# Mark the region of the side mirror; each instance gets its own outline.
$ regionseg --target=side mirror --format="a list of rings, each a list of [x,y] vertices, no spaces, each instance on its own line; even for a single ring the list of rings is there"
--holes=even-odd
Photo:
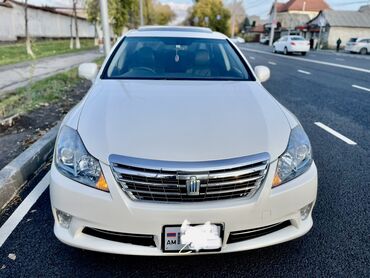
[[[79,77],[84,78],[93,82],[96,77],[98,72],[98,68],[97,64],[93,63],[83,63],[82,65],[81,63],[78,69],[78,73]]]
[[[257,77],[261,83],[267,81],[270,77],[270,69],[268,67],[264,66],[256,66],[254,70]]]

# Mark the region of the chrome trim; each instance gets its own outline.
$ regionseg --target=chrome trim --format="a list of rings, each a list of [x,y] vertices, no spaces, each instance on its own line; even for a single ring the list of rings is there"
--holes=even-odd
[[[118,173],[128,175],[150,178],[158,178],[167,179],[176,177],[178,179],[185,179],[189,177],[189,171],[200,180],[205,179],[216,179],[221,178],[230,177],[230,174],[228,173],[209,174],[200,172],[192,172],[192,170],[182,168],[181,170],[172,170],[170,171],[181,173],[179,174],[166,174],[151,172],[146,171],[146,172],[132,170],[120,168],[112,165],[113,170]],[[253,173],[257,171],[262,171],[267,167],[264,165],[261,166],[250,169],[239,170],[237,171],[233,171],[234,176],[239,176]],[[156,171],[169,171],[169,170],[159,169]],[[229,168],[231,172],[233,168],[237,168],[238,166]],[[148,167],[141,167],[139,168],[148,169]],[[127,165],[126,163],[121,165]],[[228,170],[227,168],[222,170]],[[211,169],[206,171],[212,171]],[[113,163],[116,164],[118,163]],[[247,166],[249,165],[244,165]]]
[[[183,194],[176,192],[171,192],[151,191],[147,191],[131,189],[124,189],[128,192],[137,193],[141,193],[155,195],[163,195],[176,196],[180,196]],[[250,189],[255,188],[255,186],[251,186],[247,187],[244,187],[235,189],[218,191],[213,191],[204,193],[200,193],[200,194],[196,196],[199,196],[213,195],[220,194],[231,193],[240,191],[244,191]]]
[[[261,175],[258,176],[249,178],[240,179],[236,181],[218,182],[213,182],[205,184],[202,184],[201,187],[215,187],[220,186],[236,184],[235,185],[241,184],[246,182],[255,181],[259,179],[261,179],[264,177]]]
[[[121,182],[126,183],[132,183],[134,182],[141,185],[148,185],[152,186],[161,187],[163,188],[164,186],[169,187],[180,188],[178,187],[185,188],[186,188],[186,185],[173,184],[157,183],[148,182],[140,181],[134,181],[126,179],[124,179],[117,177],[119,178],[115,178],[121,183]]]
[[[182,188],[186,188],[186,185],[182,184],[158,183],[150,182],[138,181],[134,181],[127,179],[125,179],[118,177],[115,178],[120,182],[125,183],[134,183],[132,182],[142,185],[148,185],[158,187],[172,187],[177,188],[181,187]],[[259,176],[248,178],[241,179],[236,181],[218,182],[214,182],[203,184],[201,184],[201,187],[214,187],[227,185],[231,185],[235,184],[235,185],[244,183],[257,180],[263,178],[263,177],[264,176],[260,175]]]
[[[181,194],[177,192],[166,192],[150,191],[137,190],[131,189],[124,189],[128,192],[135,193],[140,193],[156,195],[162,195],[166,196],[164,195],[173,196],[181,196]]]
[[[147,159],[116,155],[113,154],[109,156],[108,161],[109,159],[110,164],[118,164],[129,165],[134,167],[165,171],[173,171],[200,172],[204,172],[230,169],[249,165],[254,164],[261,162],[270,160],[270,155],[265,152],[259,154],[248,156],[218,160],[190,162],[186,162],[170,161]]]
[[[258,190],[263,182],[268,170],[270,157],[268,153],[263,153],[255,155],[221,160],[197,162],[176,162],[136,158],[114,155],[110,155],[109,158],[111,169],[117,182],[131,199],[150,202],[164,202],[169,203],[211,201],[222,199],[226,199],[246,197],[252,197]],[[200,191],[195,194],[188,194],[186,185],[188,180],[193,177],[201,181]]]
[[[285,221],[281,222],[267,226],[261,227],[262,228],[257,228],[249,230],[246,230],[234,232],[229,233],[232,234],[234,236],[236,236],[246,234],[254,233],[260,231],[266,230],[274,227],[279,225],[283,223]]]

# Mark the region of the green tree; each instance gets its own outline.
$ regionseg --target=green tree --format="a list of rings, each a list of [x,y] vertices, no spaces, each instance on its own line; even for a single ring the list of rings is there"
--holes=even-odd
[[[133,0],[108,0],[108,9],[110,24],[112,25],[113,31],[116,35],[121,35],[122,31],[125,26],[128,26],[130,14],[134,10],[134,6],[137,1]],[[87,12],[89,21],[95,23],[100,23],[100,7],[99,0],[87,0],[86,3]]]
[[[246,16],[245,11],[242,0],[233,0],[232,2],[227,5],[227,7],[229,10],[231,14],[231,36],[235,36],[234,35],[239,33],[240,32],[239,27],[240,25],[243,21]]]
[[[197,0],[192,9],[190,9],[188,16],[187,22],[189,25],[196,26],[208,27],[215,31],[221,32],[229,35],[229,21],[231,16],[229,10],[224,7],[222,0]]]
[[[130,29],[138,27],[140,23],[139,12],[139,0],[108,0],[108,9],[110,22],[116,35],[121,35],[123,28],[127,27]],[[168,5],[164,5],[157,2],[153,5],[153,0],[143,0],[143,7],[144,23],[145,25],[162,24],[166,24],[173,19],[174,13]],[[89,22],[100,23],[100,9],[99,0],[87,0],[86,4],[88,17]]]
[[[155,20],[155,24],[161,25],[165,25],[172,21],[175,17],[176,16],[172,9],[171,9],[169,5],[165,4],[161,4],[160,2],[155,2],[154,5]]]
[[[252,26],[251,25],[248,17],[246,16],[241,24],[240,23],[239,29],[242,31],[247,31],[248,28]]]

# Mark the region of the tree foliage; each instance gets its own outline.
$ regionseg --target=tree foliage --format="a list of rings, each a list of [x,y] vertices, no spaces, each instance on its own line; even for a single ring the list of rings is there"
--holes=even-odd
[[[251,27],[250,21],[248,17],[246,16],[243,21],[239,26],[239,30],[242,31],[242,30],[247,31],[247,29]]]
[[[224,7],[222,0],[198,0],[190,10],[188,16],[187,20],[187,24],[194,26],[208,27],[215,31],[221,32],[229,35],[229,22],[231,15],[229,10]]]
[[[127,26],[129,21],[130,13],[132,11],[133,7],[137,1],[133,0],[108,0],[108,9],[109,19],[113,29],[113,31],[116,35],[120,35],[122,33],[123,27]],[[87,0],[86,3],[87,12],[89,21],[95,23],[100,23],[100,7],[99,0]]]
[[[170,6],[166,4],[161,4],[159,1],[154,4],[155,22],[156,24],[161,25],[165,25],[172,21],[175,17],[176,16],[174,12],[170,7]]]
[[[240,32],[241,30],[239,29],[240,25],[244,20],[246,17],[246,15],[242,0],[235,0],[228,4],[227,7],[231,14],[231,28],[232,30],[234,26],[234,34],[236,34]]]
[[[130,29],[136,28],[140,25],[139,6],[139,0],[108,0],[108,9],[110,22],[116,35],[121,35],[123,28],[126,27]],[[175,14],[168,5],[164,5],[156,2],[154,4],[152,0],[143,0],[143,7],[144,25],[150,25],[157,24],[161,25],[166,24],[174,18]],[[88,18],[89,21],[95,23],[100,23],[100,7],[99,0],[87,0],[86,3]]]

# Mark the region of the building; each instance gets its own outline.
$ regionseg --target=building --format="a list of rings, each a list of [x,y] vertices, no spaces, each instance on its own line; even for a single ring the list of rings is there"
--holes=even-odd
[[[32,38],[70,38],[72,33],[73,37],[76,29],[70,24],[74,23],[73,16],[69,13],[46,7],[42,7],[28,4],[28,19],[29,33]],[[25,37],[24,3],[13,0],[0,0],[0,41],[14,41]],[[94,38],[96,33],[96,29],[94,25],[88,22],[85,17],[78,16],[78,28],[80,38]]]
[[[336,41],[340,38],[343,44],[353,37],[365,37],[370,38],[370,5],[361,7],[358,11],[323,11],[319,13],[319,15],[307,23],[307,30],[308,36],[311,36],[319,38],[321,47],[326,48],[336,48]]]
[[[305,25],[308,21],[317,16],[321,10],[330,10],[330,6],[323,0],[290,0],[286,3],[276,2],[276,31],[275,38],[279,38],[281,36],[289,34],[298,34],[301,32],[295,27]],[[270,27],[273,19],[274,4],[273,4],[270,11]]]
[[[254,15],[250,16],[247,16],[249,20],[249,22],[251,26],[257,26],[264,25],[266,23],[264,19],[263,21],[260,16]]]

